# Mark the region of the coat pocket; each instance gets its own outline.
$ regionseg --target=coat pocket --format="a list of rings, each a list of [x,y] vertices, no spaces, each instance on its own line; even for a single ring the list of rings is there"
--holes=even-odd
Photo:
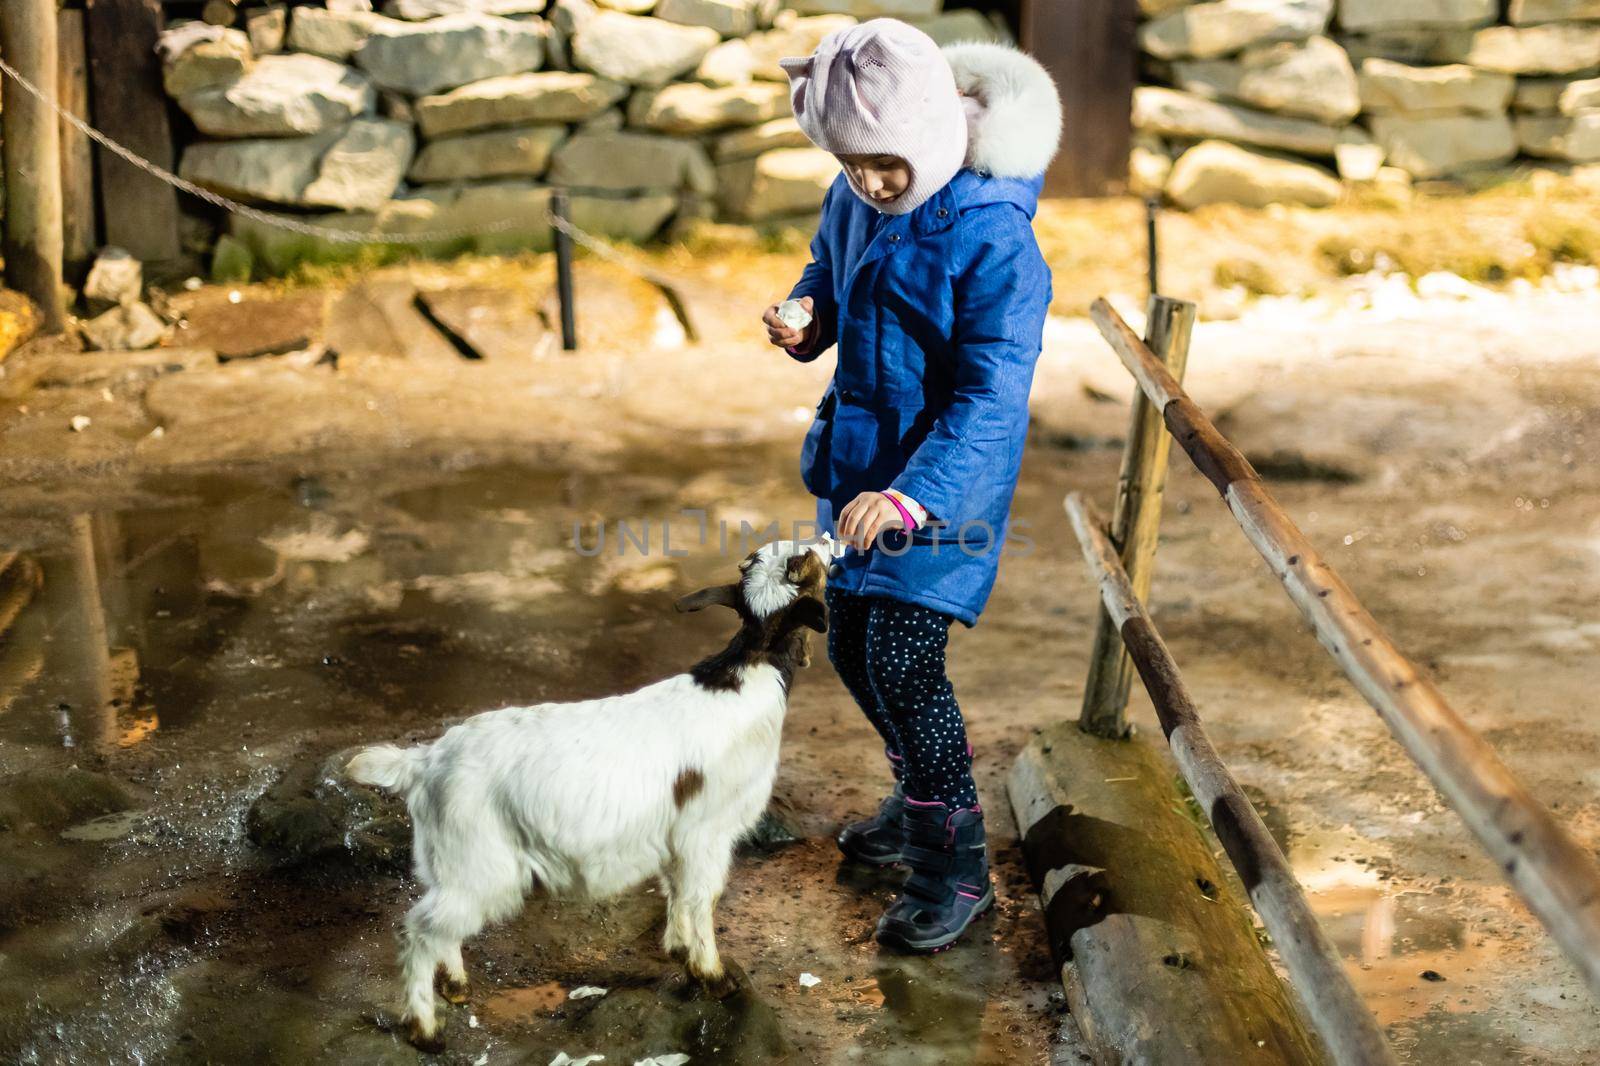
[[[810,493],[819,498],[828,498],[833,482],[831,472],[832,430],[837,400],[835,391],[831,386],[818,405],[816,415],[803,441],[800,461],[802,482]]]

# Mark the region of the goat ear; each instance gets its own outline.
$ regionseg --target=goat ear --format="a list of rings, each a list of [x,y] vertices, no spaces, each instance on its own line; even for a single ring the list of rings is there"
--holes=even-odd
[[[675,602],[675,609],[681,613],[696,612],[713,605],[720,605],[737,610],[740,594],[739,585],[730,584],[704,588],[684,596]]]
[[[809,628],[819,633],[827,633],[827,610],[822,602],[809,596],[802,596],[785,609],[781,630],[785,634],[801,626]]]

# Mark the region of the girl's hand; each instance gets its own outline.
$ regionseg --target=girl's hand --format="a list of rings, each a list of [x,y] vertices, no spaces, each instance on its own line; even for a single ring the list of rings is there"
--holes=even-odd
[[[785,324],[778,316],[778,304],[773,304],[763,313],[762,320],[767,329],[771,343],[782,348],[804,352],[808,347],[817,327],[815,317],[805,328],[795,329]],[[810,314],[815,314],[812,297],[801,297],[799,301]]]
[[[905,524],[893,502],[881,492],[864,492],[851,501],[841,512],[836,526],[841,539],[863,551],[872,546],[881,531],[895,529],[903,529]]]

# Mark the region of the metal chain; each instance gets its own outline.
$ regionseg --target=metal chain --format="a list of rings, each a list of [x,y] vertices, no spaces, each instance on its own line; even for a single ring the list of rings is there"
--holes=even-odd
[[[519,224],[519,219],[507,218],[484,227],[399,234],[367,233],[300,222],[292,218],[255,208],[208,190],[139,155],[93,127],[60,105],[51,95],[44,92],[0,57],[0,71],[81,133],[127,162],[179,190],[233,214],[270,226],[335,243],[408,245],[450,242],[477,236],[503,232]]]

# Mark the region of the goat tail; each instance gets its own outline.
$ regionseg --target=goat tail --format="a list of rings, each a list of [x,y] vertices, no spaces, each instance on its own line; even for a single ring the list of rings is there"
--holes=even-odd
[[[350,780],[404,795],[409,793],[418,776],[420,764],[427,750],[426,746],[403,749],[392,745],[378,745],[363,749],[355,754],[346,766],[345,773]]]

